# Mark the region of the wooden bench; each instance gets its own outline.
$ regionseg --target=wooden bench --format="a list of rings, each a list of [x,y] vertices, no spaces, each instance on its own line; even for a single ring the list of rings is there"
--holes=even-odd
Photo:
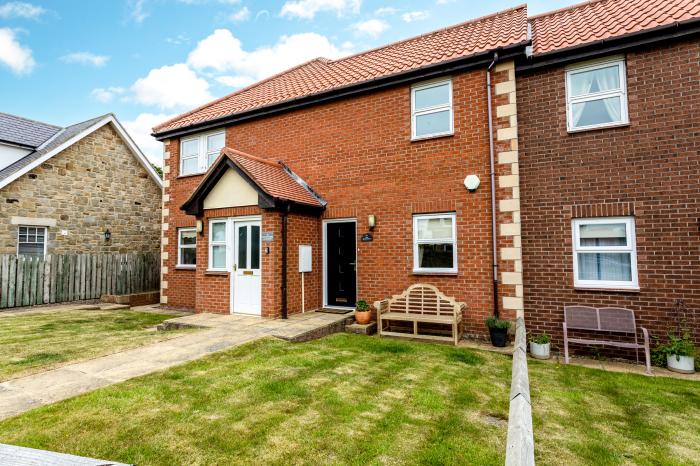
[[[643,344],[638,343],[635,316],[632,310],[622,308],[606,307],[598,308],[586,306],[575,305],[573,306],[565,306],[563,329],[565,363],[569,364],[568,342],[601,346],[605,345],[624,348],[635,349],[638,364],[639,360],[638,350],[642,347],[645,351],[646,372],[651,374],[649,337],[647,329],[640,327],[643,337]],[[616,333],[633,334],[635,342],[626,342],[594,339],[568,338],[569,329],[581,330],[602,331]]]
[[[466,308],[466,304],[458,302],[453,298],[447,297],[434,286],[426,284],[413,284],[402,293],[381,301],[376,301],[374,305],[377,311],[378,332],[380,336],[384,335],[435,340],[449,341],[457,344],[461,335],[461,325],[463,312]],[[432,335],[419,333],[418,323],[450,325],[451,336]],[[413,333],[406,333],[390,331],[384,326],[391,321],[413,322]]]

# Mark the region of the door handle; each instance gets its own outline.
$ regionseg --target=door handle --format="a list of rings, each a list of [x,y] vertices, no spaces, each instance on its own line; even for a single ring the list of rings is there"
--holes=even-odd
[[[237,271],[237,264],[234,264],[233,267],[233,271]]]

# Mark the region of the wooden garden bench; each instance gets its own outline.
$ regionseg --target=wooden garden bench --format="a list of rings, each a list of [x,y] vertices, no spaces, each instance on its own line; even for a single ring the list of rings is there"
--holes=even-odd
[[[466,308],[466,304],[458,302],[453,298],[447,297],[434,286],[426,284],[413,284],[400,295],[394,295],[392,298],[374,302],[377,313],[378,332],[380,336],[384,335],[435,340],[449,341],[457,344],[461,335],[461,325],[463,312]],[[451,336],[420,334],[418,327],[418,323],[446,325],[450,326]],[[413,333],[396,332],[385,329],[385,324],[391,321],[413,322]]]
[[[605,345],[617,347],[635,349],[638,364],[639,360],[638,350],[642,348],[645,350],[646,372],[651,374],[649,337],[647,329],[640,327],[643,337],[643,343],[638,343],[635,316],[632,310],[622,308],[606,307],[598,308],[586,306],[575,305],[564,307],[564,315],[563,331],[565,363],[569,363],[568,342],[601,346]],[[581,330],[602,331],[615,333],[632,334],[635,342],[626,342],[596,339],[568,338],[569,329]]]

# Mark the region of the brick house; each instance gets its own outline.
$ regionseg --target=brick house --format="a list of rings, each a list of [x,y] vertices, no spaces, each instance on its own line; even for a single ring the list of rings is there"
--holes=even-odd
[[[109,114],[63,128],[0,112],[0,249],[0,254],[43,255],[47,254],[129,252],[157,252],[160,240],[162,181],[158,175],[115,117]],[[111,236],[108,241],[104,236],[108,229]]]
[[[525,7],[519,7],[338,60],[315,59],[154,127],[154,136],[165,143],[162,302],[166,306],[192,308],[199,312],[239,312],[274,317],[325,307],[351,310],[358,299],[377,300],[400,292],[412,283],[426,282],[468,304],[465,320],[467,333],[484,333],[484,318],[493,313],[495,300],[508,317],[523,311],[520,251],[517,129],[514,58],[523,55],[527,41],[527,15]],[[469,191],[464,185],[467,176],[481,184]],[[500,282],[495,296],[494,277]]]
[[[700,140],[698,112],[700,108],[700,4],[696,1],[673,0],[651,1],[604,0],[583,4],[531,18],[532,44],[529,56],[519,59],[516,66],[519,127],[523,274],[525,289],[525,306],[529,331],[552,333],[555,345],[561,344],[564,305],[619,306],[634,309],[639,324],[661,339],[676,325],[675,300],[683,299],[688,311],[700,309]],[[688,312],[688,324],[692,326],[696,344],[700,344],[699,320]]]

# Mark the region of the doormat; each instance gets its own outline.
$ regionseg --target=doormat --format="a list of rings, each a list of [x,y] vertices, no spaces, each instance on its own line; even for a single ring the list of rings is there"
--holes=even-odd
[[[346,314],[354,311],[355,310],[351,308],[349,309],[335,309],[323,308],[316,312],[335,314]]]

